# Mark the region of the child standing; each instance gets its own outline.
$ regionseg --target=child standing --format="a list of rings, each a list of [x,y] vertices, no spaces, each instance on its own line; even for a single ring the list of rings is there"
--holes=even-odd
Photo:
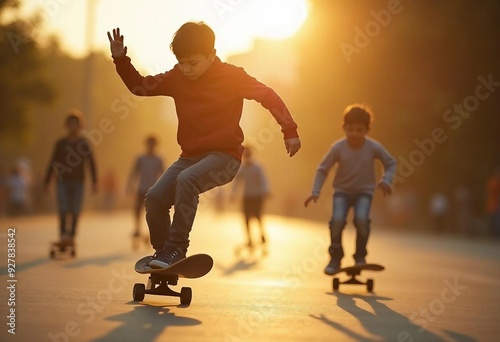
[[[26,214],[28,195],[29,182],[26,176],[24,175],[20,165],[16,164],[12,170],[11,176],[7,179],[8,209],[8,214],[13,216],[17,216],[21,215]]]
[[[344,255],[342,244],[342,232],[345,226],[348,211],[352,206],[354,211],[354,223],[357,233],[356,239],[355,264],[360,265],[366,264],[365,258],[367,254],[366,248],[370,230],[370,220],[369,216],[372,198],[376,186],[374,166],[374,159],[378,159],[383,163],[385,170],[383,177],[378,184],[378,188],[383,192],[384,196],[392,194],[391,185],[396,169],[396,161],[380,143],[366,136],[369,130],[372,119],[372,114],[364,105],[352,105],[347,107],[344,113],[343,126],[345,137],[333,143],[329,151],[327,152],[317,170],[311,195],[304,203],[306,208],[311,201],[317,202],[321,188],[331,168],[336,164],[338,165],[333,183],[334,192],[333,199],[333,213],[329,225],[331,237],[331,244],[329,248],[331,259],[325,270],[325,274],[332,275],[340,268],[341,259]]]
[[[239,172],[236,177],[233,188],[233,197],[236,193],[239,186],[242,182],[244,187],[243,198],[243,210],[245,218],[245,224],[247,236],[247,243],[248,247],[252,248],[253,244],[251,236],[250,225],[250,219],[255,218],[259,224],[260,234],[260,243],[266,243],[266,239],[263,224],[261,218],[263,203],[265,199],[269,194],[269,188],[267,180],[261,165],[254,160],[252,148],[246,147],[243,156],[243,162]]]
[[[88,164],[92,178],[93,192],[97,193],[97,180],[95,164],[90,144],[81,136],[82,122],[82,116],[79,111],[73,110],[68,114],[65,124],[67,135],[56,142],[53,153],[48,166],[45,179],[45,192],[47,192],[52,176],[55,175],[57,179],[57,199],[59,215],[61,241],[71,244],[76,234],[77,223],[81,208],[83,197],[84,173],[84,165]],[[71,219],[69,229],[67,225],[68,214]]]
[[[135,192],[136,198],[136,202],[134,210],[135,220],[135,227],[133,237],[140,237],[140,221],[142,209],[143,208],[146,194],[150,187],[153,186],[164,170],[163,161],[156,153],[156,147],[158,142],[155,136],[152,135],[147,137],[146,142],[146,152],[143,154],[137,157],[129,177],[128,186],[128,191],[131,191],[134,180],[139,178],[137,189]]]
[[[247,74],[243,69],[223,62],[216,56],[214,31],[204,23],[188,22],[180,27],[176,33],[170,46],[178,61],[172,70],[153,76],[141,76],[131,63],[118,28],[108,33],[112,56],[118,73],[127,87],[133,94],[141,96],[170,96],[174,99],[178,120],[178,129],[177,138],[182,150],[180,158],[168,168],[146,195],[146,218],[150,232],[152,245],[156,252],[148,265],[153,268],[165,268],[185,257],[189,244],[189,235],[194,221],[200,194],[218,186],[229,183],[235,176],[240,166],[243,149],[243,133],[239,123],[242,113],[243,99],[252,99],[259,102],[270,111],[282,129],[287,152],[292,156],[299,150],[300,146],[296,125],[283,101],[273,90]],[[176,209],[171,222],[169,213],[172,205]]]

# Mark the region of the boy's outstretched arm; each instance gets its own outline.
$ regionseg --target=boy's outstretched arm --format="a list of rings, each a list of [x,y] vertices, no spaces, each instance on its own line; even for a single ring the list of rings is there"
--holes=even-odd
[[[124,44],[124,36],[120,34],[120,30],[121,29],[117,28],[112,30],[112,34],[108,31],[107,33],[108,39],[110,43],[110,49],[113,57],[115,58],[119,58],[125,56],[127,52],[127,48]]]
[[[313,185],[312,194],[308,197],[304,203],[304,206],[307,207],[312,200],[315,204],[319,198],[320,191],[326,179],[331,168],[338,162],[339,158],[337,151],[338,151],[333,144],[329,151],[324,155],[323,159],[317,169]]]
[[[382,192],[384,197],[392,194],[392,190],[391,185],[394,177],[397,171],[397,162],[395,158],[381,145],[379,149],[376,153],[376,157],[381,160],[384,166],[384,174],[381,180],[378,185],[378,187]]]

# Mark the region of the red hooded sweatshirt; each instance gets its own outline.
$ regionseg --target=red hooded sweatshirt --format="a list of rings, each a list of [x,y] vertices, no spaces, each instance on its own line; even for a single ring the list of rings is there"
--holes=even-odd
[[[214,151],[222,151],[241,159],[244,136],[239,123],[242,113],[243,99],[250,99],[258,101],[262,106],[270,111],[282,129],[285,139],[298,137],[297,126],[284,103],[275,91],[248,75],[242,68],[223,62],[217,57],[209,68],[202,76],[195,80],[188,79],[181,71],[177,64],[172,70],[153,76],[141,76],[131,63],[130,57],[113,58],[118,73],[127,87],[133,94],[141,96],[156,96],[160,95],[169,96],[174,99],[179,124],[177,135],[177,140],[182,150],[181,156],[188,157],[193,157]]]

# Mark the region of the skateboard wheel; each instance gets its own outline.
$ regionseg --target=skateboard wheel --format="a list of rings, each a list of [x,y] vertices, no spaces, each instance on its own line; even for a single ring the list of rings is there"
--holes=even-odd
[[[373,290],[374,284],[374,280],[372,279],[368,279],[367,282],[367,288],[368,292],[372,292]]]
[[[181,304],[185,305],[189,305],[191,303],[192,297],[192,289],[188,287],[182,287],[181,289],[180,296],[180,300]]]
[[[145,285],[141,283],[135,283],[133,289],[133,300],[139,302],[144,300],[145,296]]]
[[[333,278],[333,290],[336,291],[339,289],[340,283],[339,278]]]

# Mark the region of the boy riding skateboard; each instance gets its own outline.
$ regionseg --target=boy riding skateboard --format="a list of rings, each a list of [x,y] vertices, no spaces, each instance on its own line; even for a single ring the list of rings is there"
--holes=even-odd
[[[336,164],[338,165],[333,183],[334,192],[333,199],[333,213],[329,225],[331,237],[331,244],[329,248],[331,259],[324,271],[327,275],[332,275],[338,272],[344,254],[342,244],[342,232],[345,226],[347,214],[351,206],[354,210],[354,223],[357,232],[356,241],[356,250],[354,256],[356,266],[366,264],[365,258],[367,254],[366,247],[370,231],[370,220],[369,215],[373,193],[376,186],[374,166],[374,159],[378,159],[383,163],[385,170],[383,177],[378,184],[378,188],[383,192],[384,196],[392,193],[391,185],[396,169],[396,161],[379,142],[366,136],[370,128],[372,113],[363,105],[352,105],[347,107],[344,113],[343,126],[345,137],[334,142],[317,169],[311,196],[308,197],[304,204],[306,208],[312,200],[316,203],[319,197],[321,188],[331,168]]]
[[[57,200],[59,219],[60,247],[69,246],[73,245],[76,234],[78,220],[83,200],[84,186],[84,167],[87,163],[91,174],[92,186],[93,192],[97,193],[97,174],[92,149],[88,141],[81,135],[81,131],[83,124],[83,118],[81,113],[77,110],[73,110],[68,113],[65,123],[65,127],[67,131],[67,135],[57,141],[54,147],[53,153],[47,168],[44,185],[45,192],[49,193],[49,186],[54,174],[57,178]],[[68,218],[70,218],[69,223],[70,227],[68,227]]]
[[[174,99],[179,123],[177,137],[182,150],[180,158],[170,166],[149,190],[146,196],[146,218],[150,232],[151,243],[156,252],[148,265],[152,268],[165,268],[185,257],[189,244],[189,234],[192,227],[197,209],[199,194],[230,182],[236,175],[241,164],[243,133],[239,123],[244,99],[254,99],[270,111],[282,129],[287,152],[291,157],[299,150],[301,145],[297,132],[297,126],[281,98],[270,88],[250,76],[241,68],[222,62],[217,56],[214,48],[215,36],[211,28],[203,23],[188,22],[181,26],[175,34],[170,47],[179,62],[169,71],[153,76],[141,76],[131,63],[119,27],[108,34],[112,56],[118,73],[127,87],[133,94],[141,96],[169,96]],[[176,209],[171,222],[169,213],[172,205]]]

